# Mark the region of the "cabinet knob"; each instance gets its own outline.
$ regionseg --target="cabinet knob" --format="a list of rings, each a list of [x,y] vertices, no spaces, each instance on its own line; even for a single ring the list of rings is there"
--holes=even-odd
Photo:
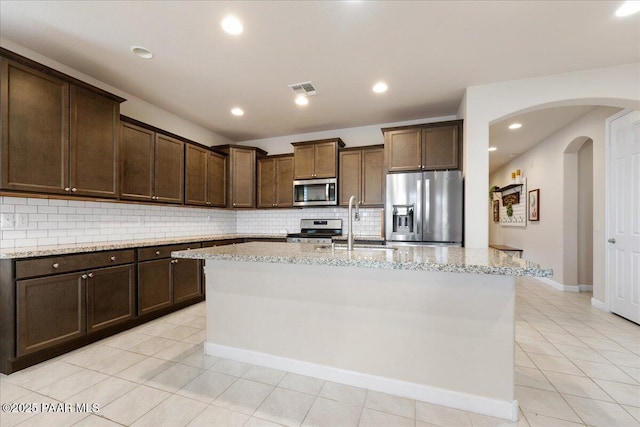
[[[55,269],[57,269],[59,266],[59,264],[57,263],[55,263],[51,266]]]
[[[207,205],[211,205],[211,202],[206,202]]]
[[[64,191],[67,192],[71,191],[71,188],[70,187],[66,187],[65,186]]]
[[[77,188],[73,187],[75,188],[71,188],[71,192],[77,192]]]
[[[156,251],[155,254],[156,255],[160,255],[160,251]]]
[[[172,264],[177,264],[178,262],[178,260],[176,259],[172,260],[171,261]]]
[[[80,277],[83,279],[87,279],[88,275],[87,277],[87,274],[84,274]]]
[[[88,276],[90,278],[94,277],[93,276],[93,273],[89,273]]]

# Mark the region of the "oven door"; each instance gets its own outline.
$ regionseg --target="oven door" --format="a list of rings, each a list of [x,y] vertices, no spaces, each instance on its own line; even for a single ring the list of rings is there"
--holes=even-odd
[[[305,180],[295,180],[293,183],[293,202],[294,206],[320,206],[337,205],[337,184],[335,178],[329,178],[325,179]]]

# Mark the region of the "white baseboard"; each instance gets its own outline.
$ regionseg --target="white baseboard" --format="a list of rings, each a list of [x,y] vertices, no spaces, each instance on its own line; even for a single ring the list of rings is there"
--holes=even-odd
[[[501,400],[424,385],[327,366],[299,360],[205,342],[205,354],[210,355],[304,375],[371,390],[409,398],[445,406],[514,421],[518,421],[518,400]]]
[[[592,297],[591,300],[591,305],[594,307],[604,311],[608,311],[605,303],[597,299]]]
[[[543,283],[547,284],[555,289],[566,292],[593,292],[593,285],[585,285],[581,284],[577,285],[565,285],[548,278],[537,277],[537,279]]]

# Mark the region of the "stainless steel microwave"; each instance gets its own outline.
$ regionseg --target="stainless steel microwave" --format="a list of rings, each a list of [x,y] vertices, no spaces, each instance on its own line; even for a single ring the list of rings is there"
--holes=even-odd
[[[293,180],[293,206],[324,206],[337,205],[337,178],[325,178],[323,179]]]

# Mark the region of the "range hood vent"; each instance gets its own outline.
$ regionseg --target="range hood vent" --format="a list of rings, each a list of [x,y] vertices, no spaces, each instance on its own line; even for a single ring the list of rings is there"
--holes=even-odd
[[[302,94],[308,96],[316,95],[317,91],[312,82],[308,81],[309,82],[305,82],[288,85],[296,94]]]

